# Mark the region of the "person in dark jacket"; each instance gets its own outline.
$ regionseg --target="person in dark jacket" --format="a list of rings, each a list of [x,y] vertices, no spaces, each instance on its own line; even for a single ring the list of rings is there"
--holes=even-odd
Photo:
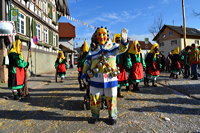
[[[148,53],[146,58],[145,61],[147,67],[146,68],[146,72],[147,78],[146,85],[149,86],[149,82],[151,79],[152,83],[152,86],[157,87],[156,81],[158,76],[159,78],[160,74],[160,69],[161,65],[159,55],[159,46],[156,42],[154,45],[153,44],[149,53]]]
[[[22,93],[24,85],[25,77],[25,68],[28,68],[29,64],[28,62],[24,61],[22,53],[22,45],[20,40],[18,40],[14,42],[12,47],[8,55],[9,59],[8,74],[8,88],[11,89],[14,96],[14,100],[19,100],[22,95],[23,95]]]
[[[194,80],[198,80],[198,64],[200,64],[199,54],[199,50],[194,43],[193,45],[192,43],[191,48],[191,52],[189,54],[189,62],[191,66],[191,74],[194,76],[190,79]]]
[[[183,61],[181,62],[183,62],[184,74],[184,78],[189,78],[190,74],[190,69],[189,58],[189,54],[190,46],[187,46],[184,50],[182,54]]]
[[[87,54],[88,56],[89,47],[86,41],[84,41],[83,46],[82,44],[80,51],[81,49],[81,53],[79,54],[78,63],[78,67],[77,65],[78,69],[78,76],[79,88],[82,92],[83,91],[86,89],[86,84],[83,82],[81,82],[81,77],[84,64],[84,63],[86,59]]]
[[[176,78],[177,79],[181,69],[181,61],[180,63],[181,60],[180,49],[181,48],[177,47],[173,50],[171,59],[172,59],[171,69],[171,73],[169,78]]]

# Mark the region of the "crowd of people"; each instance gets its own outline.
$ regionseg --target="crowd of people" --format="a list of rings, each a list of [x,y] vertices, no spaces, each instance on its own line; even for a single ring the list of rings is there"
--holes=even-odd
[[[180,51],[180,47],[176,47],[175,49],[170,52],[166,59],[165,61],[164,59],[166,65],[162,67],[165,69],[160,69],[163,71],[170,72],[170,74],[169,78],[175,78],[175,79],[179,78],[179,75],[183,74],[183,78],[190,78],[191,76],[191,80],[198,80],[199,75],[198,70],[198,65],[200,62],[200,51],[199,53],[200,47],[198,47],[194,44],[191,44],[191,46],[187,45],[189,46],[185,47],[182,51]]]
[[[128,30],[123,28],[121,34],[115,34],[111,42],[111,40],[108,29],[104,27],[98,27],[92,36],[90,48],[85,40],[84,43],[81,47],[81,52],[78,61],[78,79],[81,91],[85,90],[85,88],[89,89],[90,101],[90,107],[92,116],[88,123],[94,123],[99,122],[101,101],[103,96],[105,99],[109,116],[108,120],[111,125],[117,124],[117,97],[122,98],[124,97],[121,92],[123,85],[126,91],[139,91],[139,83],[143,81],[148,88],[151,81],[153,87],[157,87],[157,79],[160,75],[160,71],[165,71],[170,72],[169,78],[179,78],[178,76],[182,73],[185,79],[192,76],[191,80],[198,80],[198,65],[200,61],[199,58],[199,50],[194,43],[190,46],[187,46],[182,52],[178,46],[165,58],[163,54],[159,52],[159,44],[156,43],[152,45],[151,49],[144,58],[141,52],[141,47],[138,41],[136,39],[131,45],[128,39]],[[28,61],[24,61],[22,54],[22,46],[20,40],[17,40],[13,45],[9,53],[9,59],[10,63],[8,67],[9,69],[9,73],[8,88],[11,89],[15,100],[17,100],[21,97],[29,96],[29,94],[23,94],[26,73],[25,73],[29,65]],[[61,83],[66,76],[66,72],[69,67],[68,63],[64,55],[63,51],[59,51],[58,56],[55,62],[56,74],[61,77]]]

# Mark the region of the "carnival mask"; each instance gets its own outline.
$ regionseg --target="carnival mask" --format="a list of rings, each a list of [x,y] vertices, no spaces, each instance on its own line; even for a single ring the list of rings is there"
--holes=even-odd
[[[158,53],[159,52],[159,48],[157,47],[155,47],[154,50],[155,53]]]
[[[96,38],[99,44],[104,45],[107,41],[108,37],[108,33],[106,29],[104,28],[99,28],[98,30],[97,28],[96,34]]]
[[[137,47],[137,52],[141,52],[141,47],[139,43],[138,43],[136,47]]]

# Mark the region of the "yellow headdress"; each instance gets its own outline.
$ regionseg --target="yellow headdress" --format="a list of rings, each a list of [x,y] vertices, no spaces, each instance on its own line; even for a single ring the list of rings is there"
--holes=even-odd
[[[21,45],[21,41],[19,40],[17,40],[13,43],[12,48],[9,52],[9,54],[14,52],[15,53],[19,54],[23,59],[21,48],[20,49]]]
[[[60,50],[58,53],[58,54],[57,58],[59,59],[60,62],[62,59],[66,59],[65,58],[63,51]]]
[[[140,56],[140,53],[141,49],[138,49],[137,46],[139,43],[137,40],[135,40],[132,45],[131,44],[129,51],[128,49],[128,53],[135,54],[139,54]]]
[[[88,52],[89,51],[89,47],[86,41],[84,41],[82,48],[83,50],[82,49],[83,54],[84,52]]]
[[[180,47],[178,45],[172,52],[172,54],[180,54]]]
[[[154,53],[156,51],[154,51],[157,46],[159,49],[159,45],[156,43],[155,42],[152,46],[150,51],[148,52],[150,53]],[[154,59],[159,53],[160,52],[154,54]]]
[[[116,44],[116,39],[118,36],[121,40],[121,34],[115,34],[113,38],[112,42],[115,42]]]

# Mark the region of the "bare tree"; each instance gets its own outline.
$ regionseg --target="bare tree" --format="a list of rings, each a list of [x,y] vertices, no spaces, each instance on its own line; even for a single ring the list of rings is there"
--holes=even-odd
[[[196,16],[200,16],[200,12],[195,12],[197,11],[193,10],[193,14]]]
[[[149,32],[155,37],[159,31],[160,31],[163,26],[163,18],[161,14],[160,16],[159,16],[154,19],[154,23],[152,25],[149,29]]]

